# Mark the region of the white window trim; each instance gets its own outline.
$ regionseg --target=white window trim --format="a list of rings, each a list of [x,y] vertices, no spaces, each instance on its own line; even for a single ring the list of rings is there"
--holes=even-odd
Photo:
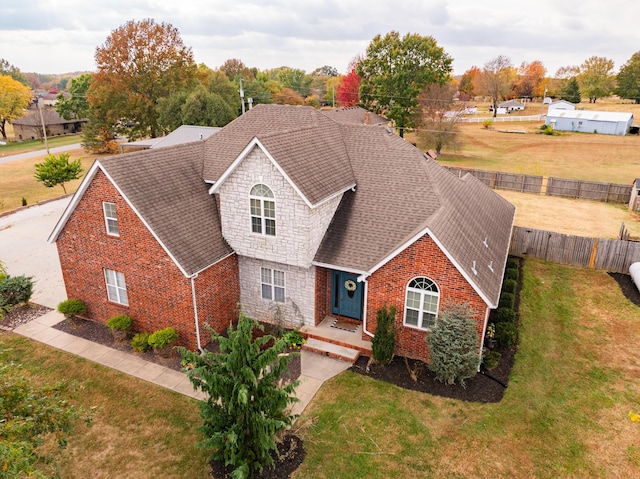
[[[286,302],[286,275],[285,271],[279,270],[272,268],[260,267],[260,278],[261,292],[260,294],[262,299],[268,301],[273,301],[277,302],[282,303]],[[282,286],[275,284],[275,279],[274,277],[276,272],[281,273],[282,275]],[[270,294],[270,298],[266,298],[264,295],[264,286],[269,287]],[[269,278],[269,283],[263,281],[263,272],[268,272]],[[282,290],[282,299],[276,299],[276,289]]]
[[[403,319],[403,324],[404,326],[423,331],[431,331],[432,327],[424,327],[420,326],[424,323],[424,314],[423,303],[425,295],[433,296],[437,296],[437,301],[435,315],[434,326],[437,324],[440,300],[440,289],[435,281],[426,276],[418,276],[411,279],[407,284],[405,291],[405,299]],[[415,325],[407,323],[408,295],[409,291],[420,294],[420,306],[418,320],[418,325]],[[414,288],[410,288],[409,284],[418,278],[424,278],[432,282],[438,290],[437,295],[432,292],[426,290]],[[416,308],[409,308],[415,312]]]
[[[277,223],[277,204],[273,190],[271,187],[264,183],[256,183],[250,188],[249,201],[250,225],[250,234],[273,238],[277,237],[278,230]],[[272,193],[273,197],[269,197],[252,195],[251,192],[257,185],[262,185],[267,188]],[[265,209],[264,204],[265,200],[268,201],[273,202],[274,206],[274,218],[267,218],[265,215]],[[256,200],[260,202],[260,215],[258,216],[254,215],[251,210],[251,200]],[[266,223],[267,219],[274,221],[275,234],[271,235],[266,233]],[[253,217],[260,218],[261,226],[261,232],[253,232]]]
[[[103,211],[105,222],[106,230],[108,235],[113,236],[120,236],[119,229],[119,225],[116,207],[115,203],[111,202],[103,202]],[[112,205],[116,216],[109,216],[107,212],[107,205]],[[112,224],[110,221],[115,225],[115,231],[112,231]]]
[[[110,269],[105,268],[104,272],[107,294],[108,300],[115,303],[127,306],[129,306],[127,289],[124,274]],[[121,281],[122,285],[117,284],[119,278]],[[113,289],[113,295],[111,292]]]

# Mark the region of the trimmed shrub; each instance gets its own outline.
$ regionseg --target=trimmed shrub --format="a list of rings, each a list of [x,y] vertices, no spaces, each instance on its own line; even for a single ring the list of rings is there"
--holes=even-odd
[[[519,276],[519,272],[517,268],[507,268],[505,272],[504,279],[507,280],[517,280]]]
[[[178,339],[178,334],[176,330],[172,327],[168,327],[151,333],[148,339],[148,342],[151,347],[157,348],[161,348],[169,345],[174,342]]]
[[[382,308],[378,309],[376,313],[377,324],[374,336],[372,340],[372,352],[373,358],[378,364],[386,365],[390,363],[394,355],[395,343],[395,329],[394,325],[396,313],[396,307],[392,306],[388,309],[386,303]]]
[[[491,370],[495,368],[498,364],[501,358],[501,353],[494,351],[488,351],[483,355],[483,359],[482,364],[486,370]]]
[[[513,309],[515,302],[515,295],[511,293],[502,293],[500,297],[498,307],[501,308],[505,307],[508,308]]]
[[[111,317],[107,320],[106,325],[112,330],[120,330],[125,331],[130,329],[132,324],[132,318],[127,315],[119,315]]]
[[[33,293],[33,282],[32,277],[20,276],[6,276],[0,284],[0,308],[3,312],[9,312],[16,306],[24,303],[28,303]]]
[[[496,323],[496,329],[495,338],[497,343],[499,347],[508,348],[513,347],[516,343],[517,333],[516,328],[514,324],[509,322]]]
[[[430,355],[429,369],[435,373],[436,379],[447,384],[453,384],[457,381],[464,386],[464,381],[475,376],[479,360],[478,343],[479,339],[473,310],[467,303],[446,306],[441,312],[436,326],[427,338]]]
[[[517,281],[512,279],[508,279],[503,282],[502,292],[504,293],[508,293],[515,294],[517,286]]]
[[[86,305],[79,299],[72,298],[64,301],[58,304],[57,308],[58,312],[62,313],[65,317],[69,317],[77,315],[84,315],[87,311]]]
[[[142,353],[149,350],[151,347],[149,344],[149,339],[150,333],[146,332],[141,332],[134,335],[130,343],[133,350],[137,352]]]
[[[519,259],[511,257],[509,258],[508,258],[506,267],[507,269],[511,269],[513,268],[518,269],[520,265],[520,263]]]
[[[496,310],[495,314],[495,318],[494,323],[515,323],[515,311],[511,308],[501,307]]]

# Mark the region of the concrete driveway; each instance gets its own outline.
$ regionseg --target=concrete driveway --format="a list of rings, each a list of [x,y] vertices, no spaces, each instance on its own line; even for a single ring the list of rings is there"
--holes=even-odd
[[[21,209],[14,213],[0,217],[0,258],[10,275],[15,276],[25,275],[34,277],[34,292],[31,301],[52,308],[56,308],[58,303],[67,299],[57,252],[56,244],[47,244],[47,239],[71,199],[71,196]]]

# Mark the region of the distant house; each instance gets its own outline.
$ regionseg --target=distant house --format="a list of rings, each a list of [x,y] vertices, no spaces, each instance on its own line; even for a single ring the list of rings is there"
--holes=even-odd
[[[553,130],[577,132],[596,133],[622,136],[626,135],[632,125],[634,117],[632,113],[596,111],[553,109],[547,112],[545,124],[553,126]]]
[[[14,130],[14,134],[16,141],[21,141],[39,139],[43,137],[42,123],[44,122],[47,136],[51,137],[71,134],[80,133],[84,124],[89,120],[85,119],[76,119],[66,120],[59,115],[54,109],[48,108],[41,109],[42,119],[38,110],[33,111],[27,115],[16,120],[12,123]]]
[[[120,145],[122,151],[129,151],[167,147],[201,140],[205,140],[222,129],[219,127],[213,127],[189,125],[183,125],[163,137],[141,140],[133,142],[124,143]]]
[[[560,100],[554,101],[549,103],[548,110],[575,110],[577,106],[573,103],[566,100]]]
[[[525,109],[525,104],[519,101],[515,100],[507,100],[509,101],[504,101],[498,104],[498,108],[505,108],[507,112],[516,111],[521,111]]]
[[[129,314],[137,330],[151,331],[173,325],[179,332],[181,344],[196,349],[206,344],[205,322],[221,333],[237,318],[239,304],[247,315],[261,321],[273,321],[275,308],[286,322],[299,325],[303,331],[340,320],[357,326],[352,339],[368,344],[376,329],[376,312],[385,305],[396,306],[396,354],[428,361],[427,337],[448,303],[466,303],[473,308],[480,353],[490,311],[498,306],[516,208],[470,174],[458,178],[408,142],[386,129],[351,119],[354,112],[363,119],[361,110],[324,112],[309,107],[258,105],[207,139],[165,148],[155,148],[96,160],[48,240],[57,244],[67,295],[86,302],[88,319],[104,322],[115,314]],[[340,344],[352,344],[342,337]]]

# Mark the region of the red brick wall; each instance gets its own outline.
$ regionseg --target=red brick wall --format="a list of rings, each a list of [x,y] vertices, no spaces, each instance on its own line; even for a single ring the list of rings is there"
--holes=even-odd
[[[428,362],[429,356],[426,340],[427,331],[403,325],[406,289],[410,280],[419,276],[427,277],[435,282],[440,292],[439,311],[449,300],[458,303],[467,302],[475,309],[479,334],[479,344],[487,307],[481,298],[429,236],[425,235],[368,278],[367,330],[374,334],[376,326],[376,311],[386,303],[389,306],[393,305],[397,307],[396,326],[396,354]],[[363,339],[369,339],[363,332]]]
[[[190,279],[185,277],[172,260],[102,172],[98,171],[91,184],[69,219],[58,239],[57,245],[68,297],[81,299],[88,307],[87,318],[105,323],[114,314],[127,314],[133,318],[133,328],[137,331],[152,331],[169,326],[176,328],[180,336],[179,343],[190,348],[196,347],[193,305]],[[104,268],[124,273],[130,306],[124,306],[108,301],[104,276]],[[202,273],[200,280],[196,279],[200,298],[211,292],[219,292],[221,288],[204,285],[220,271],[227,287],[234,282],[234,276],[225,277],[229,267],[233,268],[235,258],[227,258],[220,266],[216,265]],[[102,207],[102,201],[116,203],[120,237],[107,235]],[[214,300],[202,306],[204,311],[214,311],[216,307],[231,301],[238,286],[218,301]],[[235,276],[237,281],[237,262]]]
[[[238,258],[233,254],[199,274],[195,280],[196,294],[198,309],[198,318],[200,331],[201,345],[204,346],[211,341],[211,335],[204,325],[206,323],[217,332],[221,333],[227,330],[231,322],[237,324],[239,312],[238,306],[240,299],[240,288]]]
[[[316,326],[328,315],[331,310],[330,306],[331,290],[330,279],[331,277],[330,270],[316,266],[315,271],[315,316],[314,320]]]

